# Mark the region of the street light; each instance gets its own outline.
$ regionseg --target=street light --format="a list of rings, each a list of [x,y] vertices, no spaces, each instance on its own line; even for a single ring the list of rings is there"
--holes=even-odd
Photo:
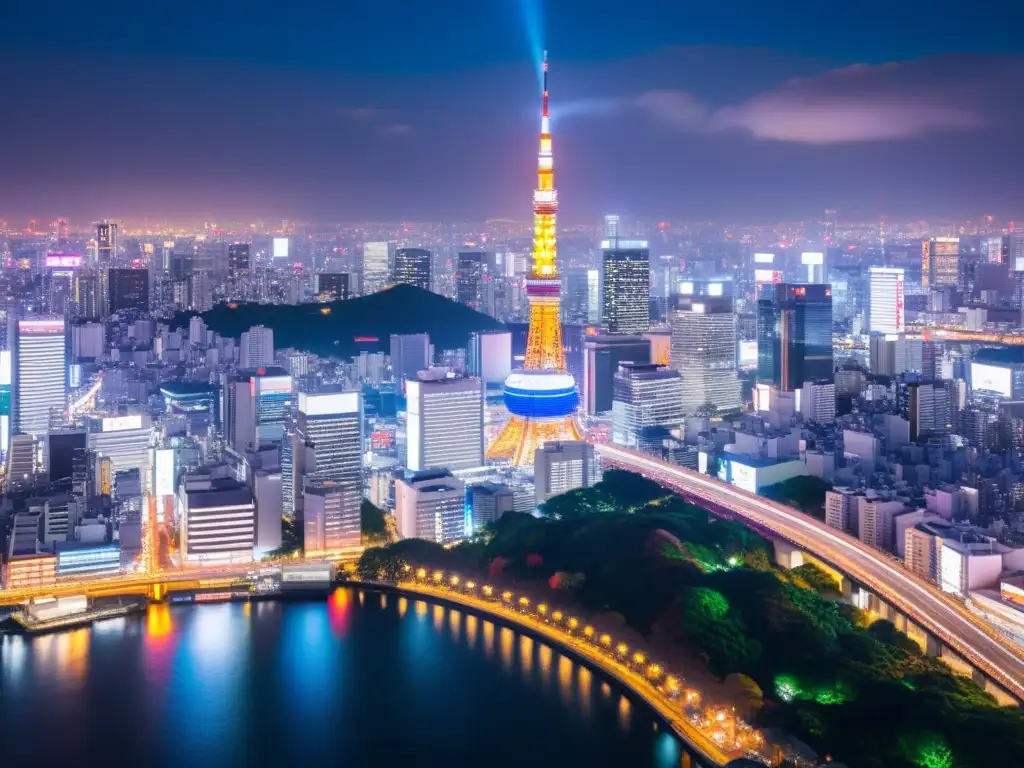
[[[616,653],[620,656],[625,656],[628,652],[628,645],[624,643],[620,642],[616,647]]]
[[[460,580],[458,576],[457,575],[453,575],[450,579],[450,583],[451,583],[453,587],[458,585]]]
[[[427,574],[426,569],[421,567],[422,568],[417,569],[416,574],[416,578],[421,580],[425,579]]]
[[[558,622],[562,621],[563,615],[561,611],[557,610],[553,612],[552,617],[553,621]]]
[[[575,631],[579,624],[578,620],[574,617],[570,617],[568,621],[568,626],[570,631]]]
[[[538,613],[542,616],[546,616],[548,610],[548,606],[544,603],[539,603],[537,607]]]
[[[506,602],[510,602],[513,596],[511,591],[505,591],[502,595],[502,599]]]
[[[592,639],[594,633],[594,629],[591,625],[584,626],[583,632],[584,636],[588,638],[588,639]]]
[[[466,582],[465,587],[468,590],[474,590],[476,586],[475,582],[473,581],[470,581]]]
[[[435,571],[433,574],[433,579],[436,583],[440,583],[444,575],[442,571]]]
[[[493,594],[493,587],[488,585],[484,585],[482,589],[486,597],[491,597]]]
[[[606,648],[610,648],[612,641],[610,635],[606,634],[602,634],[599,639],[599,643]]]
[[[519,599],[519,603],[522,608],[525,609],[527,608],[529,604],[529,600],[528,598],[524,596]]]

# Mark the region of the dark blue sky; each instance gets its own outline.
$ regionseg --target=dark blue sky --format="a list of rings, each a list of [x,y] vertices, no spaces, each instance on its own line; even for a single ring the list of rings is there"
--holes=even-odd
[[[356,219],[527,217],[533,178],[537,99],[536,58],[542,46],[551,49],[556,165],[565,222],[591,221],[608,211],[670,219],[804,217],[830,206],[850,215],[876,216],[881,204],[893,216],[970,215],[985,212],[1024,218],[1024,150],[1017,135],[1024,110],[1024,11],[1010,3],[935,2],[704,0],[550,0],[544,13],[536,0],[381,0],[369,3],[248,0],[161,2],[35,0],[5,8],[0,17],[0,92],[5,96],[0,146],[0,216],[224,216]]]

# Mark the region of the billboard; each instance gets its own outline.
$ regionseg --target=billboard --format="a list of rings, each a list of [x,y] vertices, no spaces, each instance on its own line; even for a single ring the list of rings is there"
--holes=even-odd
[[[166,448],[154,449],[154,493],[158,496],[173,496],[175,492],[175,450]]]
[[[983,391],[996,392],[1007,398],[1012,397],[1012,369],[975,362],[971,362],[971,386],[976,391]]]
[[[360,409],[359,392],[309,394],[299,392],[299,410],[308,416],[322,416],[351,414],[358,413]]]
[[[756,340],[742,340],[738,342],[738,366],[741,368],[749,368],[756,367],[758,360],[758,344]]]
[[[723,283],[712,283],[708,285],[708,295],[714,297],[723,295]]]
[[[731,460],[731,482],[736,487],[753,493],[757,493],[757,486],[756,469],[733,460]]]
[[[142,414],[134,414],[130,415],[117,417],[107,417],[102,419],[102,432],[109,432],[122,431],[132,429],[142,429]]]
[[[272,255],[273,259],[284,259],[288,258],[290,249],[290,239],[287,237],[274,237],[272,241]]]
[[[45,266],[49,269],[76,269],[81,266],[82,258],[79,254],[47,254],[45,261]]]
[[[780,271],[767,269],[756,269],[754,272],[754,278],[755,284],[772,283],[782,283],[782,272]]]
[[[754,262],[761,264],[771,264],[774,262],[775,254],[773,253],[754,253]]]
[[[803,252],[801,258],[801,263],[804,265],[823,265],[824,261],[824,254],[819,252]]]

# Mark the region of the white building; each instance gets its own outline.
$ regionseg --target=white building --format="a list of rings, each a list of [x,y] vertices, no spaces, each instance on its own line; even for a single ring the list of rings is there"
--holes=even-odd
[[[596,481],[597,473],[597,464],[592,445],[584,441],[549,441],[535,451],[534,468],[536,503],[542,503],[550,498],[580,487],[588,487]]]
[[[666,369],[655,364],[643,364],[621,363],[613,381],[612,425],[612,442],[630,448],[643,448],[646,433],[653,428],[671,429],[681,425],[685,416],[682,397],[682,380],[678,371]]]
[[[62,415],[67,406],[67,372],[65,324],[63,319],[53,318],[12,319],[8,338],[12,345],[13,381],[11,404],[11,424],[13,432],[19,432],[39,437],[49,432],[52,411]]]
[[[828,526],[856,536],[859,529],[859,496],[854,492],[845,488],[838,488],[826,492],[825,507],[825,521]]]
[[[389,242],[365,242],[363,246],[362,294],[366,295],[379,291],[388,284],[389,272]]]
[[[93,452],[99,457],[111,459],[111,474],[138,468],[144,494],[152,492],[152,464],[150,448],[153,437],[151,418],[148,414],[131,414],[123,416],[107,417],[92,422],[87,438],[88,450]]]
[[[391,334],[390,339],[390,353],[393,376],[396,381],[400,382],[404,379],[415,379],[418,372],[430,368],[430,343],[428,334]]]
[[[256,542],[256,506],[250,489],[230,478],[190,477],[186,479],[179,490],[180,553],[187,566],[230,563],[243,563],[252,561]]]
[[[330,480],[344,485],[350,495],[359,501],[362,497],[363,412],[361,394],[357,392],[309,394],[300,392],[298,396],[297,422],[290,458],[286,451],[281,470],[290,476],[283,481],[284,492],[294,494],[292,509],[296,512],[301,511],[304,497],[303,490],[306,479]]]
[[[102,357],[105,352],[105,327],[100,323],[87,323],[72,325],[71,330],[72,355],[73,359],[93,359]]]
[[[732,297],[708,296],[693,299],[681,297],[677,308],[671,313],[671,334],[670,359],[671,367],[678,372],[682,380],[682,407],[685,413],[693,414],[705,403],[714,403],[719,412],[739,409],[741,405],[740,388],[737,372],[737,345],[736,324]],[[652,356],[652,361],[657,362],[659,358]]]
[[[805,421],[815,422],[819,424],[830,424],[835,420],[836,408],[835,383],[817,383],[805,382],[802,388],[798,392],[796,399],[801,415]]]
[[[470,375],[478,377],[486,384],[498,384],[503,382],[512,371],[512,348],[511,333],[504,331],[491,331],[471,334],[468,352],[468,370]]]
[[[274,363],[274,340],[273,329],[262,326],[254,326],[241,334],[239,368],[248,370],[269,366]]]
[[[895,551],[894,530],[894,518],[905,510],[904,503],[897,501],[889,501],[863,496],[859,496],[858,501],[858,538],[864,543],[877,549],[888,551]]]
[[[443,544],[459,541],[466,536],[466,496],[464,484],[445,470],[429,470],[395,480],[396,504],[395,516],[399,534],[403,538],[424,538]]]
[[[414,472],[432,468],[444,468],[455,471],[482,466],[484,462],[483,401],[483,385],[479,378],[447,378],[445,368],[438,371],[422,371],[417,379],[407,381],[407,422],[408,468]]]
[[[283,513],[282,472],[278,469],[261,469],[253,472],[253,488],[257,512],[256,517],[255,547],[257,555],[261,556],[280,547],[282,543],[282,521]]]
[[[361,493],[355,494],[350,486],[330,480],[308,479],[304,487],[304,510],[303,525],[304,549],[307,556],[339,553],[361,547],[361,518],[360,507],[362,499]]]
[[[870,313],[869,331],[887,334],[902,333],[905,329],[904,292],[904,270],[900,268],[873,267],[869,268]]]

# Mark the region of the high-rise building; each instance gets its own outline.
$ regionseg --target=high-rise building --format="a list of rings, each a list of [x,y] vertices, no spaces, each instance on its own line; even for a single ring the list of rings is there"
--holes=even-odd
[[[430,355],[430,343],[428,334],[392,334],[390,338],[390,353],[393,375],[396,381],[400,382],[404,379],[415,379],[418,372],[429,368],[431,364]]]
[[[67,356],[64,319],[55,318],[36,318],[22,319],[12,318],[12,325],[8,338],[12,346],[12,363],[11,424],[13,433],[23,433],[41,437],[49,432],[52,412],[62,414],[67,405]]]
[[[854,535],[859,531],[859,496],[854,492],[845,488],[838,488],[826,492],[825,509],[826,514],[825,521],[827,525],[838,530]]]
[[[457,257],[457,267],[456,280],[458,301],[478,311],[483,311],[484,290],[484,280],[486,273],[486,253],[478,251],[471,252],[460,252]]]
[[[581,487],[588,487],[595,483],[598,473],[593,446],[585,441],[552,441],[537,449],[534,461],[535,495],[537,504],[542,503],[550,498]]]
[[[363,246],[362,290],[363,296],[374,293],[387,286],[389,274],[389,259],[390,247],[387,242],[365,242]]]
[[[361,543],[361,489],[355,489],[349,484],[320,479],[307,479],[304,488],[304,518],[303,522],[304,550],[306,556],[320,556],[358,548]]]
[[[293,390],[292,378],[281,367],[256,369],[262,373],[242,374],[242,378],[248,378],[247,384],[243,382],[236,385],[234,397],[232,440],[231,445],[238,451],[247,450],[250,446],[258,448],[271,443],[278,443],[283,441]]]
[[[321,272],[314,276],[315,284],[314,293],[318,301],[325,302],[337,300],[347,300],[350,296],[350,277],[348,273],[331,273]]]
[[[936,237],[922,241],[922,274],[921,281],[922,287],[961,286],[963,278],[959,237]]]
[[[257,325],[242,333],[240,340],[240,350],[239,368],[246,370],[256,369],[272,365],[274,361],[274,333],[272,328],[268,328],[261,325]]]
[[[497,384],[504,381],[511,372],[512,358],[512,346],[511,333],[507,331],[483,331],[471,333],[467,353],[467,368],[469,375],[481,378],[485,384]]]
[[[639,334],[647,331],[650,326],[650,258],[647,240],[624,240],[616,237],[602,241],[602,301],[601,320],[603,329],[611,333]]]
[[[109,460],[111,474],[137,470],[143,492],[149,492],[151,485],[152,464],[149,445],[152,437],[151,418],[148,414],[137,413],[123,416],[109,417],[91,420],[88,436],[88,450],[99,459]]]
[[[573,416],[579,401],[574,378],[566,372],[560,313],[561,282],[557,266],[556,235],[557,194],[554,184],[552,145],[548,104],[548,61],[545,53],[543,68],[543,87],[540,144],[538,158],[538,185],[533,196],[534,222],[534,245],[532,270],[526,281],[530,312],[530,319],[524,370],[511,373],[506,381],[505,401],[512,417],[488,450],[488,458],[510,460],[517,466],[530,465],[536,448],[551,440],[577,440],[582,438]]]
[[[236,242],[228,245],[228,275],[230,279],[235,280],[248,277],[250,274],[250,245],[247,243]]]
[[[107,271],[109,296],[108,305],[110,313],[128,310],[147,312],[149,308],[149,270],[140,269],[112,268]]]
[[[762,285],[759,292],[757,325],[758,343],[758,381],[775,387],[783,391],[793,391],[802,387],[805,382],[825,382],[833,380],[834,372],[832,337],[832,308],[831,289],[826,285],[778,283]]]
[[[431,272],[432,253],[428,250],[420,248],[399,248],[395,250],[394,282],[410,284],[428,291],[432,289]]]
[[[96,224],[97,263],[101,270],[114,265],[118,251],[119,241],[119,224],[106,221]]]
[[[869,331],[887,334],[902,333],[905,329],[904,314],[904,270],[900,268],[872,267],[869,271],[870,308]]]
[[[515,511],[515,493],[514,489],[506,485],[488,482],[470,486],[468,492],[472,514],[473,531],[479,531],[500,519],[505,513]]]
[[[178,496],[180,528],[180,552],[187,565],[198,565],[251,562],[256,541],[256,508],[251,490],[233,479],[224,478],[192,480],[186,477],[181,486]]]
[[[407,440],[408,448],[407,467],[413,471],[441,468],[457,471],[482,466],[484,454],[483,431],[484,427],[483,386],[479,378],[447,378],[443,368],[437,376],[433,371],[422,371],[418,378],[407,380]]]
[[[825,266],[825,254],[821,252],[805,252],[801,254],[801,265],[806,271],[806,282],[812,284],[825,282],[826,269]]]
[[[306,478],[330,480],[341,484],[352,498],[361,499],[362,489],[363,422],[362,396],[357,392],[311,394],[300,392],[298,396],[297,418],[291,453],[290,467],[282,466],[282,472],[288,471],[292,474],[289,482],[282,481],[282,486],[290,486],[293,494],[293,508],[296,513],[301,511],[304,482]]]
[[[643,364],[651,362],[651,344],[649,340],[637,336],[621,335],[601,335],[586,338],[584,342],[584,364],[582,393],[585,411],[589,415],[611,412],[613,397],[613,379],[621,363],[628,362]]]
[[[441,544],[454,543],[466,537],[467,531],[466,491],[463,483],[445,469],[413,473],[408,477],[395,479],[396,508],[395,515],[399,535],[403,538],[424,538]]]
[[[682,407],[686,413],[695,413],[703,406],[710,403],[720,412],[738,410],[742,404],[737,369],[737,349],[736,322],[732,297],[707,295],[698,297],[680,296],[670,318],[671,334],[670,366],[680,374],[682,382]]]
[[[74,303],[76,316],[82,319],[91,320],[99,320],[103,315],[103,300],[99,275],[95,272],[81,270],[74,274],[72,286],[72,299]]]
[[[653,364],[640,364],[622,363],[615,376],[612,415],[612,442],[629,448],[646,449],[649,439],[655,439],[660,443],[662,431],[680,426],[684,419],[682,381],[679,372]]]

